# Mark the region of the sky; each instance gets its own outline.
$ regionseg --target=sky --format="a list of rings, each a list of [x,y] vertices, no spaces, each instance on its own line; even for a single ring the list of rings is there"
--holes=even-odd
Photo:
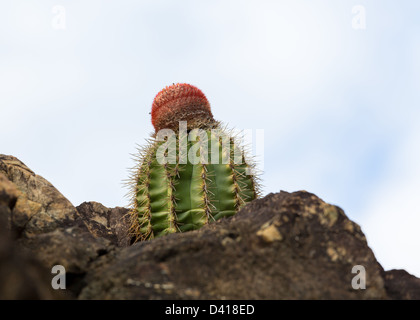
[[[85,201],[97,201],[109,207],[125,206],[129,203],[123,183],[134,164],[132,156],[153,130],[149,115],[153,98],[165,86],[179,82],[191,83],[201,89],[209,99],[214,117],[236,129],[263,133],[263,145],[254,143],[254,153],[262,170],[263,193],[304,190],[314,193],[326,202],[340,206],[352,220],[360,225],[376,257],[385,269],[404,269],[420,278],[420,211],[417,201],[420,190],[420,89],[420,1],[329,0],[239,1],[154,1],[3,0],[0,4],[0,153],[16,156],[35,172],[48,180],[76,206]]]

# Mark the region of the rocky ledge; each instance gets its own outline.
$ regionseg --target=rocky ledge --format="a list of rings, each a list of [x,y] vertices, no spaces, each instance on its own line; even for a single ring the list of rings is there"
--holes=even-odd
[[[420,280],[403,270],[385,271],[377,261],[359,226],[350,220],[340,208],[326,203],[313,194],[303,191],[291,193],[283,192],[268,195],[249,204],[233,217],[221,220],[197,230],[133,244],[127,234],[128,222],[125,216],[127,209],[119,207],[110,209],[96,202],[87,202],[75,207],[45,179],[37,175],[14,156],[0,155],[0,284],[0,299],[298,299],[420,299]],[[66,271],[66,290],[52,290],[51,282],[54,275],[50,272],[54,265],[63,265]],[[366,276],[366,289],[353,289],[354,276],[361,276],[351,272],[356,265],[363,266]]]

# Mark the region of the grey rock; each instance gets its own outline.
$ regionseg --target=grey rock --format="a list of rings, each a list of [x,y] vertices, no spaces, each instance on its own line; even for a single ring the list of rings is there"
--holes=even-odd
[[[382,273],[385,280],[385,285],[388,295],[391,299],[400,300],[420,300],[420,279],[410,274],[404,270],[397,270],[393,269]]]

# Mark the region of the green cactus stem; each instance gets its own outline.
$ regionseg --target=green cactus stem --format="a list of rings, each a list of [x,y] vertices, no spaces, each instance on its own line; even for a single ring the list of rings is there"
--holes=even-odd
[[[152,122],[156,131],[140,150],[136,158],[137,164],[133,171],[129,186],[131,190],[131,206],[130,215],[132,223],[131,231],[136,240],[146,240],[172,233],[194,230],[219,219],[233,215],[246,204],[259,196],[259,185],[255,172],[255,165],[246,157],[243,149],[238,143],[230,131],[222,126],[220,122],[214,120],[207,100],[203,93],[195,87],[187,84],[177,84],[165,88],[156,96],[152,108]]]

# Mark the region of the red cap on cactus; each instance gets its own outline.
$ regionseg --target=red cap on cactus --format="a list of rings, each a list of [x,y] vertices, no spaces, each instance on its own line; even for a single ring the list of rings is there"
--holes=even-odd
[[[153,102],[151,116],[152,114],[152,123],[156,131],[166,128],[171,129],[178,129],[179,121],[186,121],[189,128],[214,121],[209,102],[203,92],[194,86],[184,83],[179,83],[166,87],[157,94]]]

